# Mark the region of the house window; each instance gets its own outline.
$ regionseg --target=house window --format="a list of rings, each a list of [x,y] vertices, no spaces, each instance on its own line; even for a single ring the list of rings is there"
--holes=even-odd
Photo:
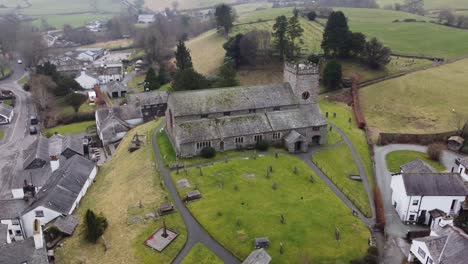
[[[16,230],[15,232],[15,236],[21,236],[22,235],[21,230]]]
[[[314,131],[319,131],[320,129],[320,127],[316,126],[315,126],[311,129]]]
[[[230,116],[231,114],[231,112],[227,111],[228,112],[224,112],[224,116]]]
[[[468,168],[465,168],[465,172],[463,173],[468,174]]]
[[[425,251],[419,247],[418,250],[418,254],[424,259],[426,255]]]
[[[12,224],[13,225],[19,225],[19,220],[17,219],[13,219],[11,220]]]
[[[239,137],[235,138],[235,143],[238,144],[242,144],[244,142],[244,138],[242,137]]]
[[[205,142],[198,142],[197,145],[196,144],[198,150],[208,147],[211,147],[211,142],[207,141],[203,141]]]
[[[280,107],[278,106],[274,107],[273,106],[273,111],[280,111]]]
[[[427,263],[429,264],[433,264],[433,260],[430,258],[429,257]]]
[[[412,203],[412,205],[418,205],[419,201],[420,200],[413,200]]]
[[[281,138],[281,133],[279,132],[274,132],[273,135],[273,139],[276,140]]]
[[[263,139],[263,135],[255,135],[254,137],[254,141],[257,142],[262,140]]]
[[[13,231],[12,230],[8,230],[9,235],[13,235]]]
[[[201,118],[208,118],[208,114],[203,114],[202,113]]]
[[[39,210],[35,211],[35,217],[44,217],[44,212],[42,210]]]
[[[409,221],[414,221],[415,219],[415,215],[413,214],[412,213],[409,217]]]
[[[255,114],[256,113],[256,109],[249,109],[249,114]]]

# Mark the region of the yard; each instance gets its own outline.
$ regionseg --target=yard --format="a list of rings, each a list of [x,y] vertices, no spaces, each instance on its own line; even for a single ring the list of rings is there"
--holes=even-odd
[[[388,170],[395,173],[400,172],[400,166],[417,159],[419,159],[429,164],[438,171],[444,171],[446,168],[440,163],[429,159],[426,153],[415,151],[410,151],[403,150],[399,151],[390,152],[386,157],[386,161]]]
[[[454,122],[460,116],[465,119],[468,114],[468,95],[465,90],[468,79],[468,59],[435,68],[410,74],[366,87],[360,90],[361,104],[366,117],[367,124],[377,133],[382,132],[407,133],[430,133],[451,131],[455,129]]]
[[[359,171],[355,164],[351,153],[346,144],[342,144],[337,147],[321,150],[313,154],[312,160],[332,181],[354,204],[366,217],[371,217],[371,210],[368,197],[362,182],[356,181],[349,178],[350,175],[359,175]]]
[[[151,135],[158,122],[150,122],[133,130],[124,138],[112,159],[101,168],[96,178],[96,182],[91,186],[75,214],[80,217],[80,223],[74,235],[64,242],[64,246],[56,250],[57,259],[61,263],[170,263],[182,248],[186,239],[186,230],[180,215],[176,213],[165,216],[167,227],[179,233],[178,237],[161,253],[151,249],[143,244],[148,237],[162,226],[162,220],[144,219],[144,214],[153,213],[161,203],[166,202],[167,192],[160,186],[158,174],[152,167],[155,163],[151,140]],[[83,239],[84,230],[83,219],[85,212],[88,208],[101,212],[106,216],[109,223],[109,227],[104,234],[107,246],[107,252],[105,252],[100,240],[97,245],[90,244]],[[148,136],[142,148],[132,153],[128,153],[127,148],[131,141],[134,133]],[[141,200],[143,210],[137,207]]]
[[[83,121],[85,122],[74,123],[66,125],[62,125],[47,129],[45,132],[45,135],[52,135],[56,132],[62,135],[73,134],[77,134],[81,133],[86,132],[86,128],[90,126],[95,125],[95,121]]]
[[[333,102],[327,99],[326,96],[321,96],[319,99],[319,106],[322,113],[329,112],[329,116],[327,119],[328,122],[333,124],[340,128],[348,137],[352,142],[354,147],[358,153],[363,164],[364,164],[366,171],[371,187],[374,186],[373,170],[372,169],[370,152],[367,143],[366,137],[364,132],[356,126],[354,116],[352,112],[352,108],[343,103],[337,102]],[[337,113],[336,118],[333,118],[333,113]],[[349,121],[351,118],[351,124]]]
[[[197,243],[190,251],[185,257],[181,263],[184,264],[221,264],[224,262],[216,256],[212,251],[208,249],[205,245],[201,243]]]
[[[65,100],[65,97],[57,97],[55,101],[56,106],[60,114],[64,116],[71,116],[75,115],[75,112],[72,106],[68,104]],[[90,105],[86,102],[85,101],[80,107],[78,111],[80,113],[87,113],[94,112],[95,110],[95,105]]]
[[[195,188],[201,191],[202,196],[201,200],[189,203],[188,208],[197,219],[214,238],[242,260],[253,250],[253,240],[257,237],[268,237],[271,245],[267,250],[272,257],[274,263],[346,263],[363,255],[366,251],[369,232],[366,228],[309,168],[305,163],[290,155],[281,154],[279,158],[269,155],[246,158],[236,158],[227,163],[221,162],[201,169],[204,176],[200,176],[200,169],[195,168],[189,169],[187,175],[183,172],[171,174],[174,181],[187,178],[192,187],[188,189],[178,189],[180,196]],[[335,241],[335,228],[339,228],[340,242]],[[271,164],[273,171],[268,179],[265,174]],[[280,244],[283,244],[284,254],[279,253]],[[281,215],[285,217],[282,225]],[[315,182],[309,181],[311,176]],[[297,174],[293,172],[296,166]]]

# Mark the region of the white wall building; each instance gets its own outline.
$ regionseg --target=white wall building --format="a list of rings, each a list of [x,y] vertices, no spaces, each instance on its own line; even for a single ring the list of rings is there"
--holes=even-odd
[[[14,115],[13,107],[12,107],[9,105],[4,103],[0,103],[0,124],[6,124],[11,123],[12,120]]]
[[[391,182],[392,198],[392,204],[403,222],[408,223],[413,223],[430,224],[432,221],[429,211],[437,209],[451,216],[458,214],[468,192],[459,174],[453,173],[439,173],[423,171],[419,172],[413,171],[407,172],[402,168],[402,172],[392,176]]]
[[[23,225],[21,218],[21,213],[25,209],[27,205],[24,200],[0,200],[0,224],[7,225],[7,232],[9,237],[12,242],[24,240]]]
[[[85,89],[90,90],[88,89],[93,89],[94,85],[99,84],[99,80],[89,75],[84,71],[81,71],[81,75],[74,79]]]
[[[460,162],[459,166],[458,171],[460,174],[463,180],[463,181],[468,182],[468,158],[464,158],[460,160]]]
[[[129,130],[138,125],[144,123],[143,116],[141,111],[138,107],[131,105],[126,105],[122,106],[107,108],[102,108],[98,109],[95,113],[96,119],[96,125],[98,134],[100,138],[104,145],[114,143],[122,139]]]
[[[138,16],[138,23],[145,24],[147,24],[155,22],[156,16],[153,14],[142,14]]]

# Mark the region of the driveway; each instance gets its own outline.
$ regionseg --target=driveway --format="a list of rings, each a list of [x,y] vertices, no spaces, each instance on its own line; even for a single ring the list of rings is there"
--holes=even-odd
[[[23,66],[13,62],[14,72],[10,77],[4,80],[0,81],[0,89],[5,89],[13,91],[16,97],[16,104],[14,108],[14,117],[11,124],[6,125],[2,125],[2,129],[5,130],[5,136],[0,142],[0,199],[11,198],[11,193],[10,189],[11,183],[15,174],[14,171],[21,169],[22,165],[21,157],[22,159],[21,151],[29,146],[33,142],[35,137],[29,135],[27,131],[30,114],[35,112],[30,93],[24,91],[21,86],[16,83],[25,73]]]
[[[413,230],[420,230],[422,227],[402,224],[391,203],[391,190],[390,186],[391,182],[391,173],[387,167],[385,158],[388,153],[400,150],[406,150],[422,152],[426,152],[427,148],[426,146],[403,144],[390,144],[392,145],[380,146],[375,146],[374,149],[375,154],[374,154],[376,170],[376,181],[381,190],[383,198],[386,218],[386,232],[390,235],[401,238],[405,237],[407,232]],[[450,151],[444,151],[442,157],[441,162],[447,169],[447,171],[451,171],[452,167],[456,169],[455,161],[456,157],[462,157]]]

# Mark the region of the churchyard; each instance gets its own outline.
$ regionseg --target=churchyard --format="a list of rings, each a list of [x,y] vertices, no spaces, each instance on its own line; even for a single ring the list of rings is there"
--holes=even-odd
[[[75,213],[83,224],[85,212],[89,208],[104,214],[109,222],[109,226],[104,235],[104,239],[98,241],[98,246],[85,241],[84,237],[86,225],[80,224],[75,235],[65,241],[64,246],[55,251],[61,263],[135,263],[170,263],[182,248],[186,239],[186,231],[182,219],[177,212],[163,216],[169,229],[178,233],[178,237],[161,253],[144,245],[144,241],[157,230],[163,226],[162,217],[155,218],[146,214],[154,214],[161,203],[167,202],[168,196],[166,190],[161,187],[159,175],[157,168],[153,167],[156,162],[154,156],[151,140],[152,133],[160,121],[156,121],[140,126],[128,133],[110,161],[100,168],[96,181],[91,187]],[[135,133],[146,136],[142,147],[137,151],[130,153],[126,150]]]
[[[331,262],[336,263],[346,263],[363,255],[367,248],[368,230],[314,173],[304,162],[295,157],[286,154],[274,155],[264,155],[260,154],[226,161],[221,161],[209,166],[197,167],[177,172],[173,171],[171,177],[176,186],[179,180],[186,180],[190,186],[180,184],[178,190],[180,197],[185,197],[186,193],[195,189],[201,192],[201,199],[187,203],[187,207],[207,231],[219,242],[240,259],[244,259],[253,249],[253,240],[258,237],[268,237],[270,245],[267,251],[272,257],[272,263],[298,263],[302,262],[321,263]],[[337,242],[336,229],[339,233]]]
[[[187,256],[183,259],[182,264],[191,264],[195,263],[200,264],[221,264],[223,263],[221,259],[220,259],[202,243],[197,243],[190,251]]]

